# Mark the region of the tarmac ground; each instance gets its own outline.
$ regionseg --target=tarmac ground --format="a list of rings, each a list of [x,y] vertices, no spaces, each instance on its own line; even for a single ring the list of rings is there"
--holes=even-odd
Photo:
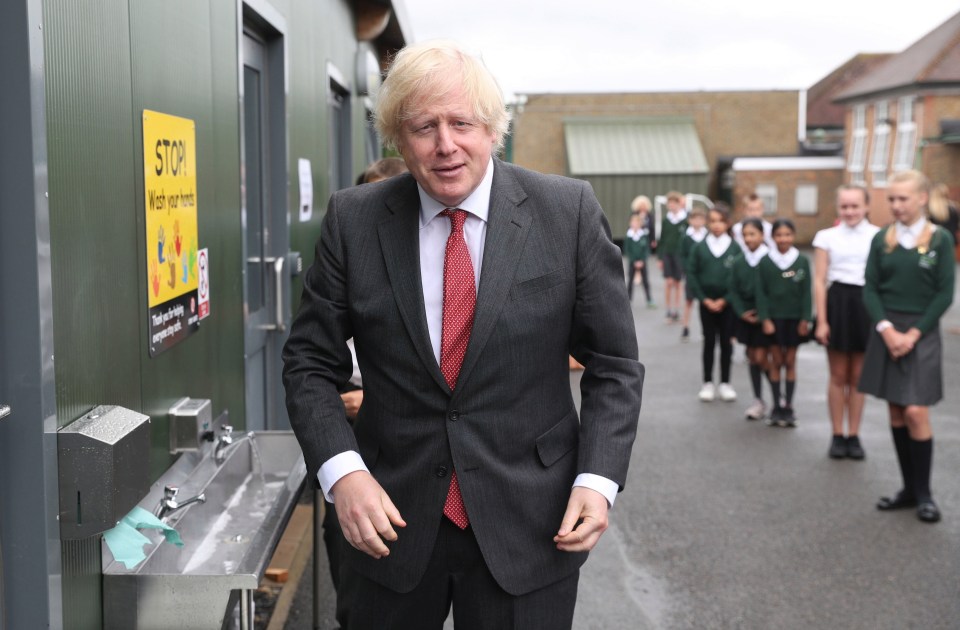
[[[680,343],[680,326],[666,323],[663,308],[646,309],[641,286],[635,288],[633,307],[642,362],[647,366],[643,406],[627,484],[611,512],[611,524],[582,571],[574,626],[576,630],[707,628],[781,629],[806,628],[960,628],[960,420],[960,306],[955,302],[943,321],[945,399],[931,409],[935,445],[932,487],[944,519],[934,526],[918,521],[911,509],[888,514],[875,510],[876,499],[901,487],[884,401],[868,398],[860,436],[868,457],[864,461],[832,460],[826,456],[831,434],[826,405],[827,366],[824,348],[809,342],[798,352],[797,429],[767,427],[762,421],[745,421],[743,411],[752,399],[742,347],[735,347],[732,382],[740,397],[733,403],[699,401],[701,345],[696,307],[691,318],[691,343]],[[312,629],[313,585],[309,565],[300,578],[283,586],[296,591],[288,606],[273,613],[284,615],[282,629]],[[333,585],[320,584],[321,630],[335,629]],[[655,268],[650,275],[657,304],[663,300],[661,275]],[[570,382],[579,403],[579,372],[573,371]]]

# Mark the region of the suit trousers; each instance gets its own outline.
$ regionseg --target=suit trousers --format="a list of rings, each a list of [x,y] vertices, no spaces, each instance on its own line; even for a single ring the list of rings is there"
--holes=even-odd
[[[443,518],[429,565],[421,582],[410,593],[399,593],[378,584],[353,571],[346,560],[341,566],[337,606],[337,618],[342,630],[441,630],[452,606],[455,630],[569,630],[572,626],[578,586],[579,570],[544,588],[519,596],[510,595],[497,584],[487,567],[471,527],[461,530],[447,519]],[[390,562],[389,557],[380,561]]]

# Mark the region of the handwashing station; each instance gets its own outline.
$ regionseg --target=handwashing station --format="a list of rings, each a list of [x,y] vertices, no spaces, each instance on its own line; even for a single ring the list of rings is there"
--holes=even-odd
[[[74,530],[78,538],[103,531],[103,624],[105,629],[188,629],[253,628],[253,597],[300,493],[306,473],[300,449],[291,431],[234,432],[224,415],[211,421],[210,400],[182,399],[171,410],[170,451],[181,455],[153,485],[142,483],[149,476],[149,417],[118,407],[98,407],[60,433],[61,474],[67,473],[73,479],[66,505],[61,505],[61,531]]]

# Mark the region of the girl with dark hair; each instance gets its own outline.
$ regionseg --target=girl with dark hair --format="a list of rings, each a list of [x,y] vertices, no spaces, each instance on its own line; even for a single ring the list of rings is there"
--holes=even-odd
[[[744,242],[743,256],[735,261],[732,271],[732,285],[730,295],[730,303],[734,312],[739,318],[736,329],[736,337],[746,348],[746,353],[749,364],[750,378],[755,401],[746,409],[745,416],[749,421],[763,419],[766,414],[766,407],[762,395],[762,376],[767,368],[767,357],[770,338],[764,334],[758,317],[756,303],[757,265],[767,254],[769,250],[764,241],[764,231],[762,222],[759,218],[749,217],[742,221],[741,235]]]
[[[776,245],[758,265],[757,304],[758,318],[762,321],[763,333],[774,336],[770,348],[768,376],[774,397],[774,407],[767,422],[769,426],[796,427],[796,419],[792,404],[796,381],[796,355],[798,346],[807,340],[811,315],[811,274],[808,260],[794,247],[795,227],[790,219],[777,219],[773,225],[773,237]],[[785,395],[781,395],[781,371],[786,383]]]
[[[698,397],[703,402],[711,402],[718,396],[727,403],[736,400],[737,395],[730,383],[730,373],[732,356],[733,316],[729,303],[731,271],[737,258],[742,256],[740,249],[728,233],[731,222],[729,209],[725,204],[719,203],[708,212],[708,225],[709,233],[703,240],[692,247],[688,259],[687,282],[693,295],[699,300],[699,310],[704,340],[702,356],[703,370],[703,384]],[[719,343],[720,349],[720,384],[716,387],[713,382],[713,371],[715,347]]]

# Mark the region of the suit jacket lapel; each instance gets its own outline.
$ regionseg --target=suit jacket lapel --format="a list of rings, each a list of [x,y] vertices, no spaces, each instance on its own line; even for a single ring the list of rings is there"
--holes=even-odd
[[[419,200],[414,180],[410,177],[410,187],[404,187],[401,192],[387,199],[386,203],[389,213],[378,225],[378,234],[392,291],[405,326],[424,365],[440,386],[450,391],[433,353],[426,321],[419,257]]]
[[[458,389],[466,382],[494,327],[512,286],[531,221],[530,211],[520,206],[528,196],[511,175],[496,161],[490,203],[480,282],[471,336],[458,378]]]

